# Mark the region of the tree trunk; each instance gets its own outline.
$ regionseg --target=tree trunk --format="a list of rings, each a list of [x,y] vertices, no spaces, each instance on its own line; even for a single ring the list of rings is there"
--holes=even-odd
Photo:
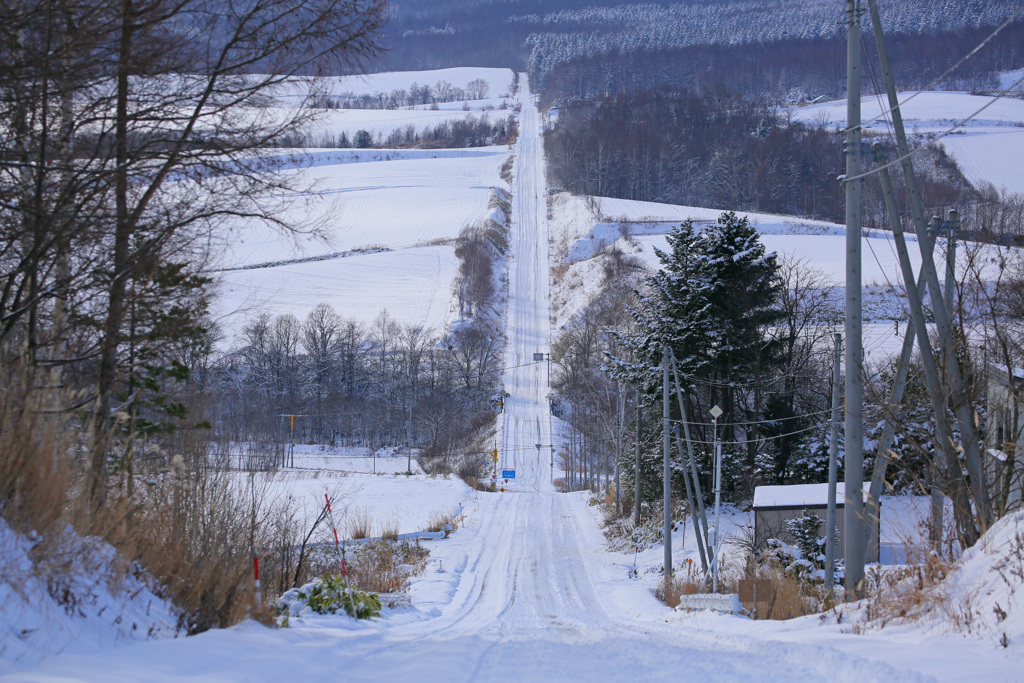
[[[133,0],[121,0],[121,28],[116,85],[115,156],[115,228],[112,271],[108,291],[108,300],[100,347],[100,363],[97,387],[97,409],[94,417],[92,459],[90,470],[90,504],[94,511],[101,509],[105,503],[106,460],[112,426],[113,397],[117,374],[117,358],[125,309],[129,262],[130,237],[132,232],[128,209],[128,173],[126,168],[128,153],[128,107],[130,63],[133,35]]]

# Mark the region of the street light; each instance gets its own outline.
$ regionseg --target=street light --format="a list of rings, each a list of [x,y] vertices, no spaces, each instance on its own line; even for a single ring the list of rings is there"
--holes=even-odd
[[[550,381],[550,353],[540,352],[533,352],[533,362],[542,362],[547,361],[547,372]]]
[[[549,468],[551,476],[551,480],[553,483],[553,456],[555,448],[554,444],[546,444],[536,443],[535,446],[538,452],[538,457],[540,457],[540,450],[546,447],[550,448],[550,455]]]
[[[717,419],[723,414],[723,410],[716,404],[709,411],[713,419],[714,445],[714,468],[715,517],[714,534],[714,550],[712,562],[713,582],[713,592],[717,592],[718,572],[719,563],[718,558],[720,546],[720,504],[721,482],[721,446],[717,429]]]

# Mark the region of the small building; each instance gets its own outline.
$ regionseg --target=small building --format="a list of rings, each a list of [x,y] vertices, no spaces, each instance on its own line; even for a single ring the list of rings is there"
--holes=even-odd
[[[820,104],[832,102],[832,98],[831,98],[826,95],[821,95],[811,100],[811,104]]]
[[[828,484],[800,484],[802,485],[760,486],[755,488],[753,506],[755,543],[762,548],[768,539],[775,538],[787,544],[795,544],[795,540],[789,532],[786,522],[802,516],[806,512],[812,512],[822,520],[822,532],[824,536],[828,502]],[[836,559],[844,558],[843,538],[845,522],[844,517],[845,484],[840,481],[837,485],[837,500],[836,504],[838,540],[836,547]],[[879,519],[874,519],[874,532],[869,537],[866,560],[870,562],[879,562]],[[869,483],[864,482],[865,494]]]
[[[1024,463],[1019,456],[1024,435],[1024,369],[1012,368],[1010,373],[1006,367],[990,364],[987,373],[987,422],[984,464],[991,497],[997,510],[1007,512],[1019,509],[1024,505]]]

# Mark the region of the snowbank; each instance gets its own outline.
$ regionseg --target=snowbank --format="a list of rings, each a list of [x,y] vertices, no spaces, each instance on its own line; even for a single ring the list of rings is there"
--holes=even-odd
[[[942,632],[960,632],[976,636],[997,646],[1024,656],[1024,511],[1018,511],[998,521],[975,546],[965,552],[958,567],[947,578],[940,588],[940,598],[930,623],[932,629]]]
[[[36,666],[44,659],[61,653],[84,653],[136,641],[177,636],[177,612],[170,604],[153,593],[144,574],[136,567],[129,567],[111,546],[95,538],[81,538],[68,527],[56,541],[51,541],[59,550],[42,552],[44,545],[39,537],[27,537],[10,529],[6,522],[0,518],[0,675]]]

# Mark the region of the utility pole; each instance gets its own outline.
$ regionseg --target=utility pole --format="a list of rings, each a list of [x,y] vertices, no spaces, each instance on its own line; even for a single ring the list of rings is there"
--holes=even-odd
[[[715,515],[712,561],[713,583],[713,592],[717,592],[719,561],[719,553],[721,542],[720,524],[721,480],[721,446],[717,429],[717,420],[724,411],[716,404],[710,411],[713,419],[714,447],[714,464],[715,468],[714,475]]]
[[[861,273],[861,202],[863,181],[860,177],[862,152],[861,115],[861,0],[847,0],[847,116],[845,193],[846,197],[846,227],[845,364],[845,397],[846,401],[844,470],[845,476],[844,540],[846,598],[854,601],[861,597],[866,557],[866,540],[864,531],[863,466],[863,371]]]
[[[710,554],[710,544],[707,518],[705,512],[699,478],[695,463],[695,455],[690,431],[685,399],[683,394],[678,367],[673,352],[670,356],[674,380],[687,448],[686,454],[680,453],[684,460],[682,464],[685,479],[692,483],[696,507],[693,511],[695,526],[699,547],[707,548]],[[702,557],[704,571],[707,572],[708,568],[707,560]],[[686,478],[687,467],[689,467],[690,478]],[[699,542],[703,535],[703,543]]]
[[[940,550],[942,541],[944,524],[944,505],[943,478],[941,469],[937,463],[933,463],[929,473],[931,478],[930,489],[931,510],[929,528],[929,541],[933,550]],[[952,318],[954,310],[955,296],[956,253],[959,224],[959,213],[952,209],[949,213],[949,220],[945,223],[946,235],[946,263],[944,289],[944,299],[946,308]]]
[[[624,426],[624,406],[621,383],[616,381],[617,397],[616,457],[614,468],[615,502],[615,507],[617,515],[622,513],[621,499],[622,495],[620,476],[620,464],[622,456],[622,438]]]
[[[836,332],[834,339],[834,362],[832,382],[831,427],[829,455],[829,467],[826,536],[825,586],[831,596],[834,585],[836,521],[837,488],[838,468],[837,464],[840,408],[840,391],[839,387],[841,376],[840,368],[842,344],[842,336]]]
[[[639,526],[641,522],[641,418],[640,393],[638,390],[636,401],[636,432],[635,455],[634,484],[634,525]]]
[[[409,404],[407,426],[407,447],[408,451],[407,460],[407,474],[412,475],[411,464],[412,442],[412,403],[410,399]]]
[[[947,397],[943,390],[938,364],[932,348],[924,313],[922,295],[925,289],[915,282],[903,229],[897,213],[898,209],[889,172],[885,165],[880,143],[875,148],[875,158],[880,165],[878,175],[892,230],[894,243],[908,295],[907,301],[921,356],[922,366],[935,420],[934,427],[937,449],[947,462],[947,466],[953,471],[960,467],[959,456],[951,440],[951,431],[947,422],[946,407]],[[954,508],[961,516],[971,508],[967,492],[962,485],[962,481],[951,477],[950,494],[954,502]],[[898,370],[894,396],[902,393],[906,378],[902,365]],[[892,435],[887,426],[880,447],[890,448]],[[872,488],[878,483],[877,492],[881,491],[881,482],[872,481]],[[910,359],[904,348],[904,356]]]
[[[935,325],[943,350],[942,358],[953,411],[959,424],[963,451],[963,464],[966,468],[976,515],[974,528],[960,530],[970,546],[992,521],[992,508],[980,451],[978,432],[955,351],[955,345],[949,312],[946,308],[932,255],[932,241],[924,216],[923,204],[916,179],[897,94],[882,30],[877,0],[868,0],[881,69],[892,117],[892,122],[918,239],[918,244],[922,259],[922,278],[928,285]],[[947,472],[952,479],[958,471],[958,465]],[[955,509],[959,504],[954,500]]]
[[[663,371],[663,497],[664,527],[663,531],[664,539],[664,575],[666,587],[670,584],[672,572],[671,503],[670,433],[669,386],[668,345],[663,345],[662,367]]]

